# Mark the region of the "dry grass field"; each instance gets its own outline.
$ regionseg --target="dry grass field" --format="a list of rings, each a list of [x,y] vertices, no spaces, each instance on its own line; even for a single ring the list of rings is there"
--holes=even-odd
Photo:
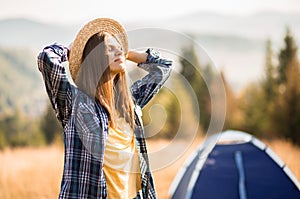
[[[57,198],[59,190],[60,182],[63,166],[63,148],[56,146],[49,146],[51,147],[12,149],[7,149],[1,152],[0,153],[0,199],[50,199]],[[199,138],[188,148],[187,152],[178,160],[167,167],[153,171],[159,198],[168,198],[168,190],[172,181],[178,170],[192,151],[196,148],[201,141]],[[281,140],[277,140],[273,141],[265,141],[286,163],[294,173],[299,180],[300,178],[300,148],[294,146],[289,142]],[[148,141],[149,151],[158,149],[168,144],[168,141],[164,140]]]

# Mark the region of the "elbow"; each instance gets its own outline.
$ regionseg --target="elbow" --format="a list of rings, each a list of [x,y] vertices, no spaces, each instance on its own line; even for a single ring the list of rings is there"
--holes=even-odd
[[[163,76],[165,76],[169,77],[173,69],[173,62],[170,60],[166,60],[165,64],[164,62],[164,67],[162,67],[162,69],[163,71],[162,70]]]
[[[43,69],[44,62],[46,55],[45,54],[47,53],[43,52],[40,52],[37,57],[37,63],[39,71],[42,71]]]

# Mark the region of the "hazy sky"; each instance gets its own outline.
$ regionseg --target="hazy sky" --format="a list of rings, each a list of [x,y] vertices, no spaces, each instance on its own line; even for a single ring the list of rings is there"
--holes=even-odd
[[[76,23],[92,19],[98,17],[109,17],[114,18],[122,22],[136,20],[144,20],[165,18],[182,15],[193,12],[200,11],[211,11],[223,14],[245,15],[266,10],[271,11],[294,12],[300,12],[300,0],[179,0],[149,0],[145,1],[139,0],[83,0],[53,0],[49,1],[37,0],[0,0],[0,19],[18,17],[25,17],[45,22],[70,23]]]

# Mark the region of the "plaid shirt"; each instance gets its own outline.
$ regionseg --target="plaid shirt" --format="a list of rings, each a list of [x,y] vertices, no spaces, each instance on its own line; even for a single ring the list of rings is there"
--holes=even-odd
[[[67,53],[68,49],[58,44],[45,47],[38,57],[38,66],[43,76],[47,92],[58,119],[61,123],[64,129],[64,145],[65,149],[64,160],[64,168],[59,199],[82,199],[107,198],[106,180],[103,171],[104,152],[105,148],[108,131],[108,116],[106,111],[97,100],[93,99],[73,85],[69,83],[65,69],[62,65],[62,62],[67,61]],[[142,121],[139,113],[141,108],[145,106],[150,99],[157,93],[169,76],[171,71],[172,62],[168,60],[160,58],[159,54],[151,48],[146,51],[148,53],[147,62],[138,64],[139,67],[149,72],[145,77],[133,83],[131,87],[132,96],[135,103],[135,126],[134,130],[139,157],[141,177],[141,185],[142,189],[138,192],[136,198],[157,198],[151,171],[150,170]]]

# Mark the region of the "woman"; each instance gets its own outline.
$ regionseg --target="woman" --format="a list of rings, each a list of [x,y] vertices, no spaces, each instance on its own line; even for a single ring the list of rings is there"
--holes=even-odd
[[[170,74],[172,62],[168,60],[160,58],[158,53],[152,49],[148,49],[145,53],[128,50],[127,36],[123,27],[117,22],[111,19],[99,18],[90,22],[81,29],[73,43],[70,50],[62,45],[56,44],[45,47],[38,57],[38,66],[43,76],[47,92],[57,117],[64,129],[64,145],[65,149],[64,168],[59,198],[144,198],[156,198],[156,193],[152,176],[149,165],[144,133],[141,118],[141,109],[159,90]],[[139,67],[149,72],[144,78],[135,82],[127,91],[125,59],[136,62]],[[65,69],[61,63],[69,60],[69,69],[76,86],[70,84]]]

